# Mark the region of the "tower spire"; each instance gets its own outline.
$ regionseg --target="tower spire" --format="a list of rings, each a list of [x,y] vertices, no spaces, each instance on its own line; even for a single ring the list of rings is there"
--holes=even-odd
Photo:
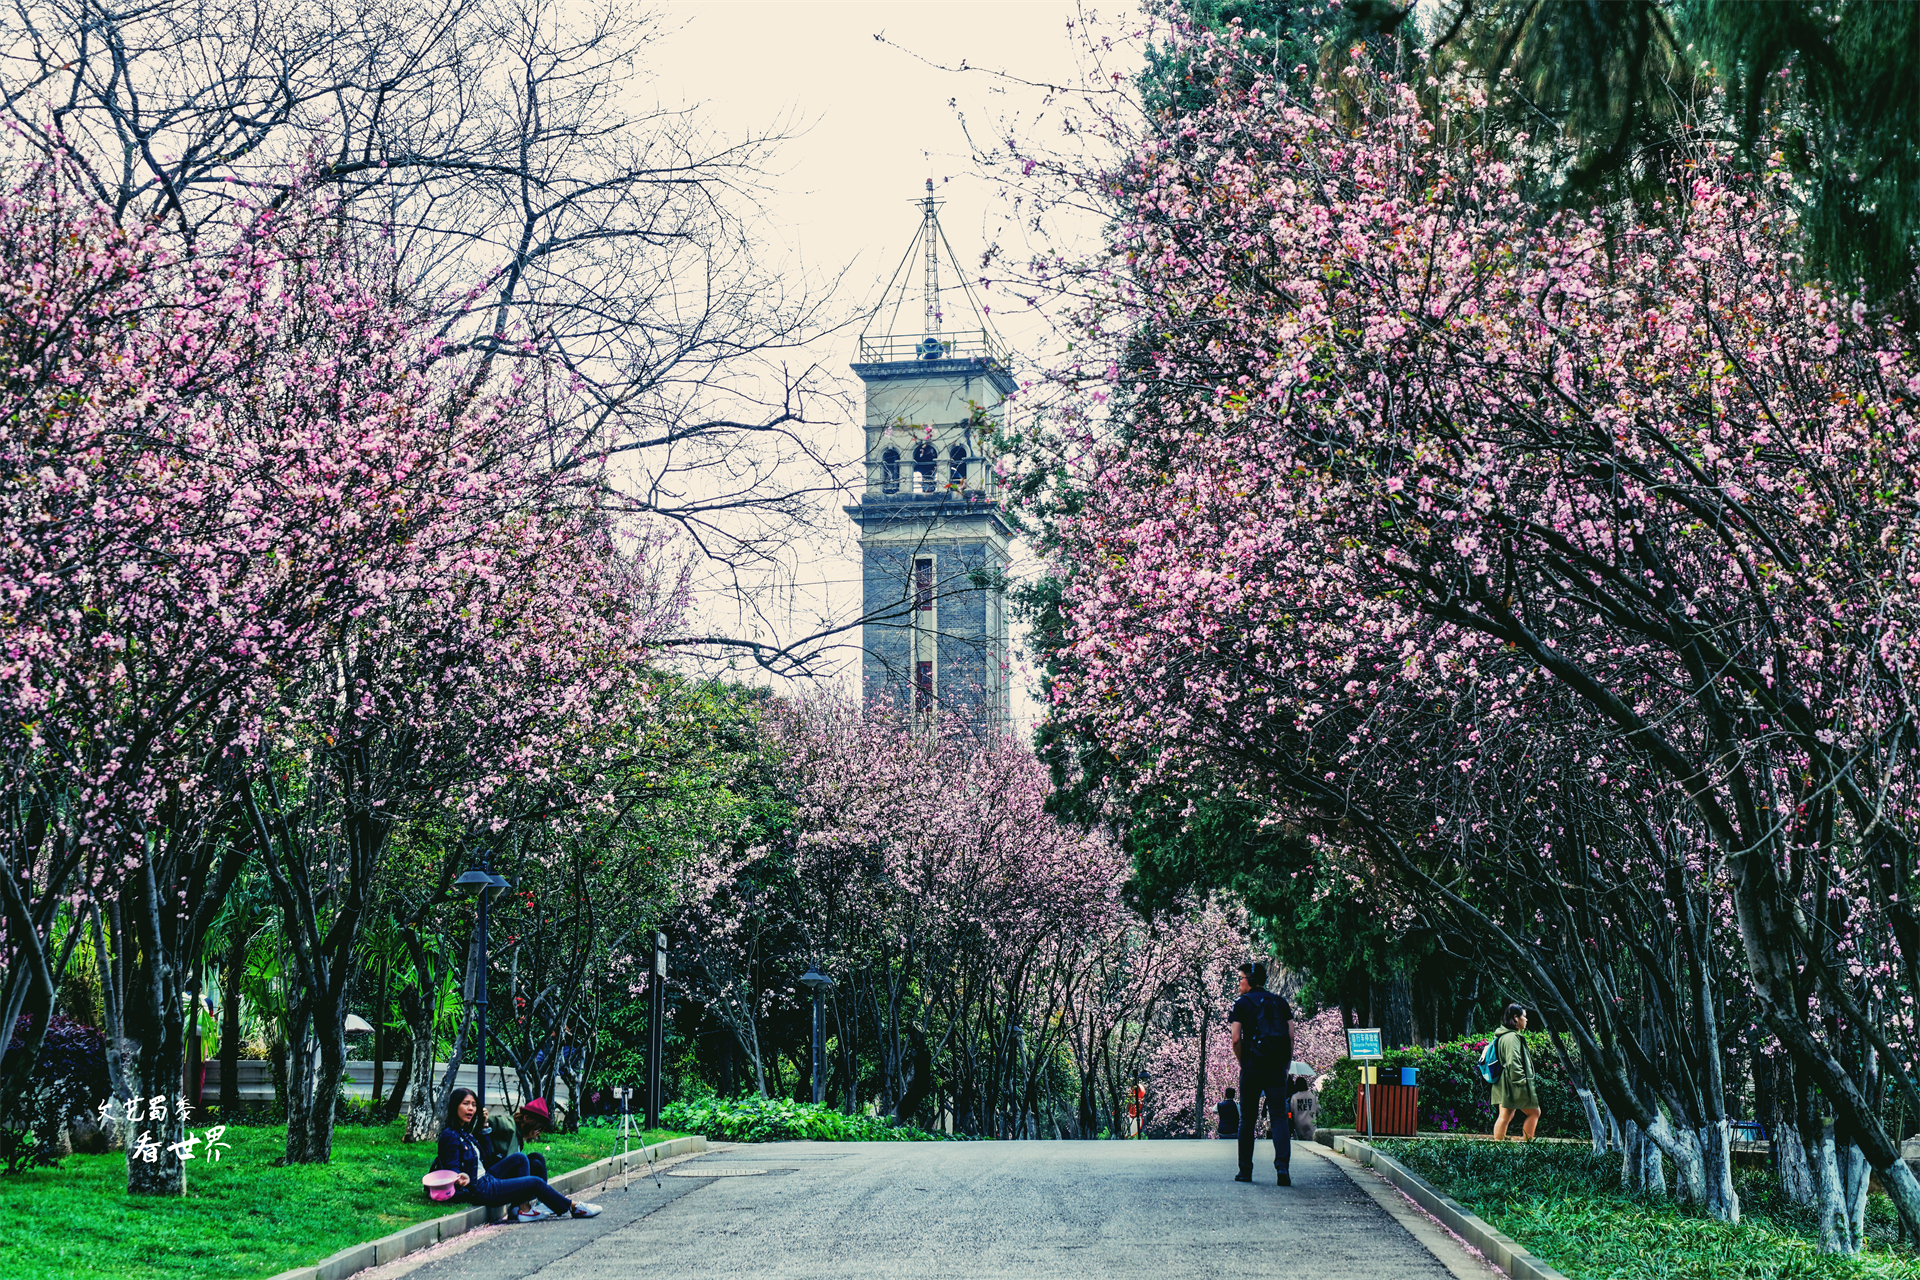
[[[939,338],[943,316],[941,312],[938,255],[940,236],[933,179],[926,179],[926,195],[923,201],[923,223],[922,236],[925,254],[923,292],[925,315],[923,332],[928,338]]]
[[[945,202],[936,195],[935,179],[927,177],[924,195],[914,201],[922,216],[914,242],[909,245],[857,338],[862,362],[907,360],[984,359],[1006,370],[1010,356],[989,322],[989,308],[982,306],[944,234],[938,214]],[[923,315],[917,333],[907,311],[915,256],[921,258]],[[958,328],[948,329],[942,257],[955,280]]]

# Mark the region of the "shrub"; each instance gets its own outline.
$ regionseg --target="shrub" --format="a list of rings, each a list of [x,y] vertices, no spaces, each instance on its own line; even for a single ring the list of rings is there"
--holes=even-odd
[[[98,1030],[57,1013],[50,1017],[47,1034],[24,1095],[9,1100],[11,1114],[0,1118],[0,1126],[9,1134],[32,1134],[30,1147],[17,1138],[9,1139],[6,1150],[0,1153],[9,1169],[17,1169],[22,1163],[56,1164],[55,1143],[59,1130],[75,1112],[91,1110],[109,1091],[105,1038]],[[9,1068],[13,1054],[23,1053],[32,1028],[32,1018],[22,1015],[15,1024],[4,1055],[0,1055],[0,1073]]]
[[[815,1141],[925,1141],[952,1140],[952,1134],[930,1132],[872,1115],[848,1115],[822,1105],[753,1096],[735,1100],[708,1098],[670,1103],[662,1110],[662,1123],[666,1127],[704,1135],[712,1139],[738,1142]]]
[[[1381,1064],[1381,1080],[1397,1082],[1399,1067],[1417,1067],[1419,1094],[1418,1125],[1422,1132],[1490,1132],[1497,1113],[1489,1101],[1490,1087],[1478,1077],[1478,1057],[1490,1037],[1482,1034],[1444,1043],[1429,1049],[1414,1047],[1388,1050]],[[1571,1086],[1559,1076],[1550,1038],[1542,1032],[1525,1033],[1535,1066],[1536,1084],[1543,1112],[1536,1135],[1540,1137],[1588,1137],[1584,1110]],[[1351,1128],[1355,1114],[1359,1080],[1358,1062],[1342,1057],[1321,1089],[1320,1124],[1332,1128]]]

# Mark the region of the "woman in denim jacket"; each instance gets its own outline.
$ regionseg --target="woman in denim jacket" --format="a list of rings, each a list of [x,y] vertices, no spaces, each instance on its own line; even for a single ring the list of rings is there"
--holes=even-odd
[[[453,1199],[494,1208],[539,1199],[555,1216],[568,1215],[577,1218],[595,1217],[602,1211],[597,1205],[573,1201],[552,1188],[544,1179],[530,1175],[525,1154],[518,1153],[494,1159],[491,1143],[471,1132],[478,1110],[476,1094],[467,1088],[456,1088],[449,1097],[445,1123],[438,1140],[438,1151],[433,1168],[456,1171],[460,1175]]]

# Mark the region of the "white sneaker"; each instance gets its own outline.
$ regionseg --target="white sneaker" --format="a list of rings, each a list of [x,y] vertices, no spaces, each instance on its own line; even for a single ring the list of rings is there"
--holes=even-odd
[[[518,1222],[532,1222],[551,1215],[549,1210],[540,1204],[535,1204],[527,1209],[518,1211],[516,1215]]]
[[[574,1218],[589,1218],[600,1215],[602,1211],[600,1206],[585,1202],[576,1201],[573,1205],[570,1216]]]

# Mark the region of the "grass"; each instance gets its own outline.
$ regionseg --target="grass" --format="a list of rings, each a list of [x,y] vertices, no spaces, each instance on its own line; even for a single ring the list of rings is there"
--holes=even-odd
[[[287,1166],[274,1163],[284,1155],[285,1128],[229,1127],[220,1161],[197,1159],[187,1165],[187,1194],[180,1198],[129,1197],[125,1190],[124,1155],[69,1156],[58,1168],[28,1170],[2,1181],[17,1217],[7,1231],[4,1272],[8,1280],[248,1280],[311,1264],[340,1249],[461,1208],[428,1200],[419,1181],[435,1156],[433,1143],[402,1144],[399,1122],[387,1127],[343,1127],[335,1131],[332,1165]],[[618,1130],[596,1128],[536,1143],[555,1175],[607,1156],[618,1148]],[[652,1130],[648,1143],[678,1135],[672,1130]]]
[[[1735,1174],[1743,1218],[1736,1226],[1713,1221],[1690,1208],[1619,1191],[1620,1156],[1576,1147],[1514,1144],[1381,1141],[1378,1147],[1574,1280],[1920,1280],[1920,1257],[1890,1244],[1896,1221],[1884,1195],[1870,1197],[1868,1249],[1851,1257],[1819,1254],[1809,1212],[1784,1200],[1769,1170],[1741,1170]]]

